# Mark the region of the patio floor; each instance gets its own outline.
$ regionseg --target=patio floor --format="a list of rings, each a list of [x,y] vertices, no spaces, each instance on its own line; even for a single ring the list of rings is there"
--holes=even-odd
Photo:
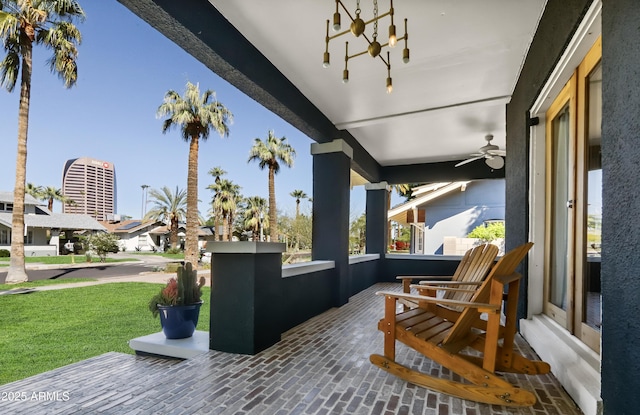
[[[382,314],[384,299],[373,294],[378,290],[400,290],[400,284],[377,284],[351,298],[348,304],[328,311],[284,333],[279,343],[255,356],[239,355],[210,351],[189,360],[182,361],[114,353],[109,353],[19,381],[0,386],[0,412],[7,414],[318,414],[459,414],[471,415],[492,414],[557,414],[568,415],[581,413],[553,375],[532,376],[504,375],[519,386],[536,392],[538,403],[532,408],[510,408],[476,403],[433,392],[410,384],[373,366],[368,360],[370,353],[382,353],[382,335],[375,327]],[[429,374],[443,369],[398,342],[397,361],[410,366],[416,366]],[[528,355],[534,354],[523,339],[518,338],[518,347]]]

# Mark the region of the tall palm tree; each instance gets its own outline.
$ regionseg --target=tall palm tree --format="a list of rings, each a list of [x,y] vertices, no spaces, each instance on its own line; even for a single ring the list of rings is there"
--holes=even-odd
[[[216,209],[214,204],[217,194],[215,186],[220,183],[221,177],[227,174],[227,172],[219,166],[211,168],[208,172],[208,174],[214,177],[214,184],[207,186],[207,189],[211,190],[215,192],[214,197],[212,200],[212,208],[211,210],[215,228],[216,237],[219,238],[219,235],[222,224],[221,212]]]
[[[250,151],[248,162],[254,161],[258,161],[261,169],[268,168],[269,211],[270,231],[270,237],[272,242],[278,242],[276,201],[275,192],[275,175],[280,171],[280,162],[289,167],[293,166],[293,161],[296,153],[292,146],[287,143],[285,137],[278,138],[274,134],[273,130],[269,130],[267,138],[263,141],[258,138],[254,138],[254,144]]]
[[[33,183],[27,182],[25,188],[25,194],[28,194],[37,199],[41,199],[41,196],[43,191],[43,187],[34,185]]]
[[[222,240],[231,241],[233,232],[233,222],[238,205],[241,199],[240,190],[240,186],[227,179],[222,179],[217,183],[208,187],[216,192],[212,202],[213,211],[217,213],[217,216],[222,218]]]
[[[158,117],[167,117],[163,122],[162,132],[165,133],[176,126],[180,128],[182,138],[189,143],[187,189],[187,206],[185,256],[185,261],[190,262],[196,267],[199,259],[198,244],[198,229],[199,225],[198,202],[198,163],[199,139],[205,141],[209,136],[211,129],[217,131],[222,138],[229,135],[229,125],[232,121],[232,114],[224,105],[215,99],[215,93],[207,89],[201,96],[198,84],[187,83],[184,96],[180,96],[177,92],[170,90],[165,94],[164,102],[159,106],[157,113]]]
[[[290,196],[294,197],[296,200],[296,217],[299,217],[300,213],[300,205],[301,199],[306,199],[309,197],[308,196],[304,191],[300,190],[295,190],[290,193]]]
[[[53,211],[53,205],[54,201],[59,201],[65,204],[71,199],[63,194],[61,189],[50,186],[42,189],[40,199],[47,200],[48,206],[48,211]]]
[[[29,280],[25,270],[24,251],[24,204],[27,157],[27,145],[32,69],[33,45],[42,45],[54,53],[48,61],[50,70],[62,80],[67,88],[73,86],[77,79],[77,46],[81,41],[80,32],[72,22],[74,18],[84,19],[84,12],[77,1],[71,0],[2,0],[0,4],[0,35],[6,55],[0,63],[0,84],[10,92],[14,90],[20,73],[20,95],[18,121],[16,172],[14,191],[14,207],[12,218],[11,258],[6,279],[6,283],[15,283]]]
[[[207,173],[215,178],[215,183],[219,183],[220,182],[220,178],[226,174],[227,172],[219,166],[218,166],[211,168]]]
[[[169,226],[170,232],[170,246],[174,249],[178,247],[178,240],[179,222],[184,221],[187,214],[187,192],[183,189],[179,189],[177,185],[174,193],[168,187],[164,186],[159,192],[157,189],[151,189],[148,194],[153,204],[151,209],[147,212],[144,218],[163,222]]]
[[[246,207],[244,213],[244,224],[245,228],[251,230],[253,239],[255,241],[261,240],[260,230],[268,226],[267,207],[267,200],[258,196],[253,196],[245,199]]]

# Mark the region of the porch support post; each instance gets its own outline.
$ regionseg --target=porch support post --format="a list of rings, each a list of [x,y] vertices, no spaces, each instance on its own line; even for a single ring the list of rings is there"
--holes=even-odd
[[[348,303],[349,293],[349,222],[350,200],[350,169],[353,152],[352,148],[341,139],[336,139],[329,143],[311,144],[311,153],[313,157],[313,209],[312,232],[312,260],[331,260],[335,262],[335,278],[332,282],[333,302],[336,307]]]
[[[380,258],[383,259],[387,249],[388,221],[387,216],[388,212],[389,186],[386,181],[378,183],[371,183],[365,184],[366,194],[366,254],[380,254]]]
[[[640,235],[640,195],[637,190],[640,167],[640,85],[638,81],[638,68],[640,64],[640,48],[637,43],[629,44],[630,36],[637,38],[640,25],[640,8],[635,0],[602,1],[602,39],[603,45],[602,66],[602,137],[601,141],[602,163],[602,266],[601,270],[602,308],[601,394],[603,401],[605,414],[635,414],[640,406],[640,350],[635,343],[640,335],[640,320],[637,315],[640,302],[640,279],[637,274],[640,267],[640,256],[638,250]]]
[[[242,354],[255,354],[280,341],[282,329],[282,253],[285,248],[283,243],[249,242],[219,242],[209,241],[206,249],[212,253],[211,268],[211,281],[209,349]]]

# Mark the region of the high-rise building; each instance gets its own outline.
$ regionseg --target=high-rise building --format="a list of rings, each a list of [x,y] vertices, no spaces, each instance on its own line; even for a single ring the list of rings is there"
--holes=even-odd
[[[116,211],[116,180],[115,167],[112,163],[87,157],[68,160],[64,165],[62,191],[64,195],[74,201],[63,205],[63,213],[80,213],[89,215],[98,220],[107,220],[107,215],[112,216]]]

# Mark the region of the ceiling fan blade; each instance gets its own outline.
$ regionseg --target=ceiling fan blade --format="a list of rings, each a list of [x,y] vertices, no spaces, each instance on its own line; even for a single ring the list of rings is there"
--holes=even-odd
[[[502,156],[502,157],[506,156],[506,151],[504,150],[489,150],[488,153],[489,154],[493,156]]]
[[[471,162],[485,157],[484,155],[480,155],[472,158],[467,159],[461,162],[457,163],[454,167],[458,167]]]

